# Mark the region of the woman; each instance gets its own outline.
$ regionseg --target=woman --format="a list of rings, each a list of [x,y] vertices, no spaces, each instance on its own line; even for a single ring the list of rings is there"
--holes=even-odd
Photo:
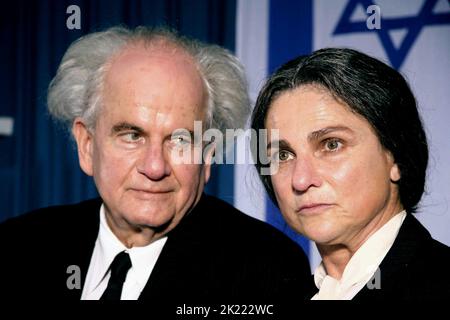
[[[329,48],[316,51],[310,55],[297,58],[285,64],[271,76],[260,93],[253,113],[252,129],[268,129],[267,152],[271,160],[271,174],[260,176],[269,194],[278,206],[288,224],[298,232],[315,242],[323,260],[314,273],[315,287],[311,299],[415,299],[450,298],[450,277],[448,271],[450,263],[450,248],[432,239],[429,233],[413,215],[424,190],[428,153],[427,142],[414,97],[407,83],[399,73],[382,62],[354,50]],[[263,172],[263,164],[259,161],[256,165],[259,173]]]

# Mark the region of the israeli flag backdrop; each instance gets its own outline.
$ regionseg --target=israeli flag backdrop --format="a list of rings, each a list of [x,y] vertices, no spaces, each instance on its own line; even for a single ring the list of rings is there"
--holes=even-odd
[[[45,1],[6,1],[0,12],[0,42],[5,44],[0,53],[0,71],[0,95],[3,99],[0,105],[0,222],[28,211],[50,205],[74,203],[97,196],[95,184],[80,170],[76,150],[63,128],[52,122],[47,112],[46,89],[56,70],[62,56],[71,42],[85,34],[119,24],[130,26],[168,24],[186,35],[234,50],[246,67],[253,102],[267,76],[289,59],[328,46],[352,47],[382,59],[405,75],[417,98],[429,138],[430,156],[426,194],[423,199],[418,217],[437,240],[450,245],[450,89],[450,0],[163,0],[95,0]],[[309,256],[313,268],[319,263],[320,258],[314,245],[288,227],[275,206],[268,198],[251,163],[243,164],[222,164],[214,166],[206,191],[234,205],[242,211],[277,227],[302,246]],[[238,141],[235,157],[244,160],[249,146],[243,135]],[[76,7],[80,21],[74,25],[71,8]]]
[[[450,246],[450,103],[450,1],[444,0],[293,0],[238,0],[236,23],[236,53],[247,68],[251,95],[254,102],[258,92],[268,74],[293,57],[326,47],[351,47],[383,60],[406,76],[416,96],[429,139],[430,153],[426,193],[422,200],[418,217],[436,239]],[[287,234],[301,245],[310,257],[312,270],[321,261],[314,244],[291,230],[282,219],[278,211],[267,197],[252,165],[235,164],[234,173],[234,205],[243,211],[275,226]]]

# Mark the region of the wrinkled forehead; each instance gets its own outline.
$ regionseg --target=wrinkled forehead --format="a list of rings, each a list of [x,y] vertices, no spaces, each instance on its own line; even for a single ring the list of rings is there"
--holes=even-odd
[[[153,47],[133,46],[124,50],[112,59],[107,67],[104,83],[102,96],[105,104],[110,106],[132,108],[151,109],[158,114],[161,119],[166,115],[175,112],[182,114],[206,114],[207,100],[207,91],[202,77],[193,58],[183,50],[170,45],[171,46]]]

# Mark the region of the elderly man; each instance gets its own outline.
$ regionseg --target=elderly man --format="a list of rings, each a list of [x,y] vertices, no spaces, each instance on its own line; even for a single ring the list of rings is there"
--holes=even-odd
[[[242,68],[236,58],[224,49],[180,37],[172,32],[141,27],[132,31],[118,27],[84,36],[70,46],[49,88],[48,103],[51,114],[69,125],[77,145],[80,165],[83,171],[94,179],[101,198],[74,205],[45,208],[6,222],[0,226],[2,252],[1,283],[2,296],[51,299],[134,300],[186,302],[222,302],[224,298],[249,299],[253,301],[276,301],[285,297],[301,300],[306,296],[310,274],[306,257],[299,247],[269,226],[245,215],[223,202],[202,193],[209,178],[214,144],[193,138],[194,121],[201,121],[203,129],[214,128],[222,130],[243,125],[249,112],[249,103]],[[191,154],[181,162],[180,155]]]

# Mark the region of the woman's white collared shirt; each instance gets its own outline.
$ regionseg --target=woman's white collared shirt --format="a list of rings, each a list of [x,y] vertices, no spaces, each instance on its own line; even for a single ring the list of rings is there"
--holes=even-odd
[[[356,252],[347,264],[340,280],[335,279],[327,274],[323,262],[317,267],[314,273],[314,280],[319,292],[311,298],[313,300],[351,300],[372,278],[376,272],[383,272],[377,269],[392,246],[397,236],[401,226],[406,216],[406,211],[402,211],[393,217],[370,237]]]

